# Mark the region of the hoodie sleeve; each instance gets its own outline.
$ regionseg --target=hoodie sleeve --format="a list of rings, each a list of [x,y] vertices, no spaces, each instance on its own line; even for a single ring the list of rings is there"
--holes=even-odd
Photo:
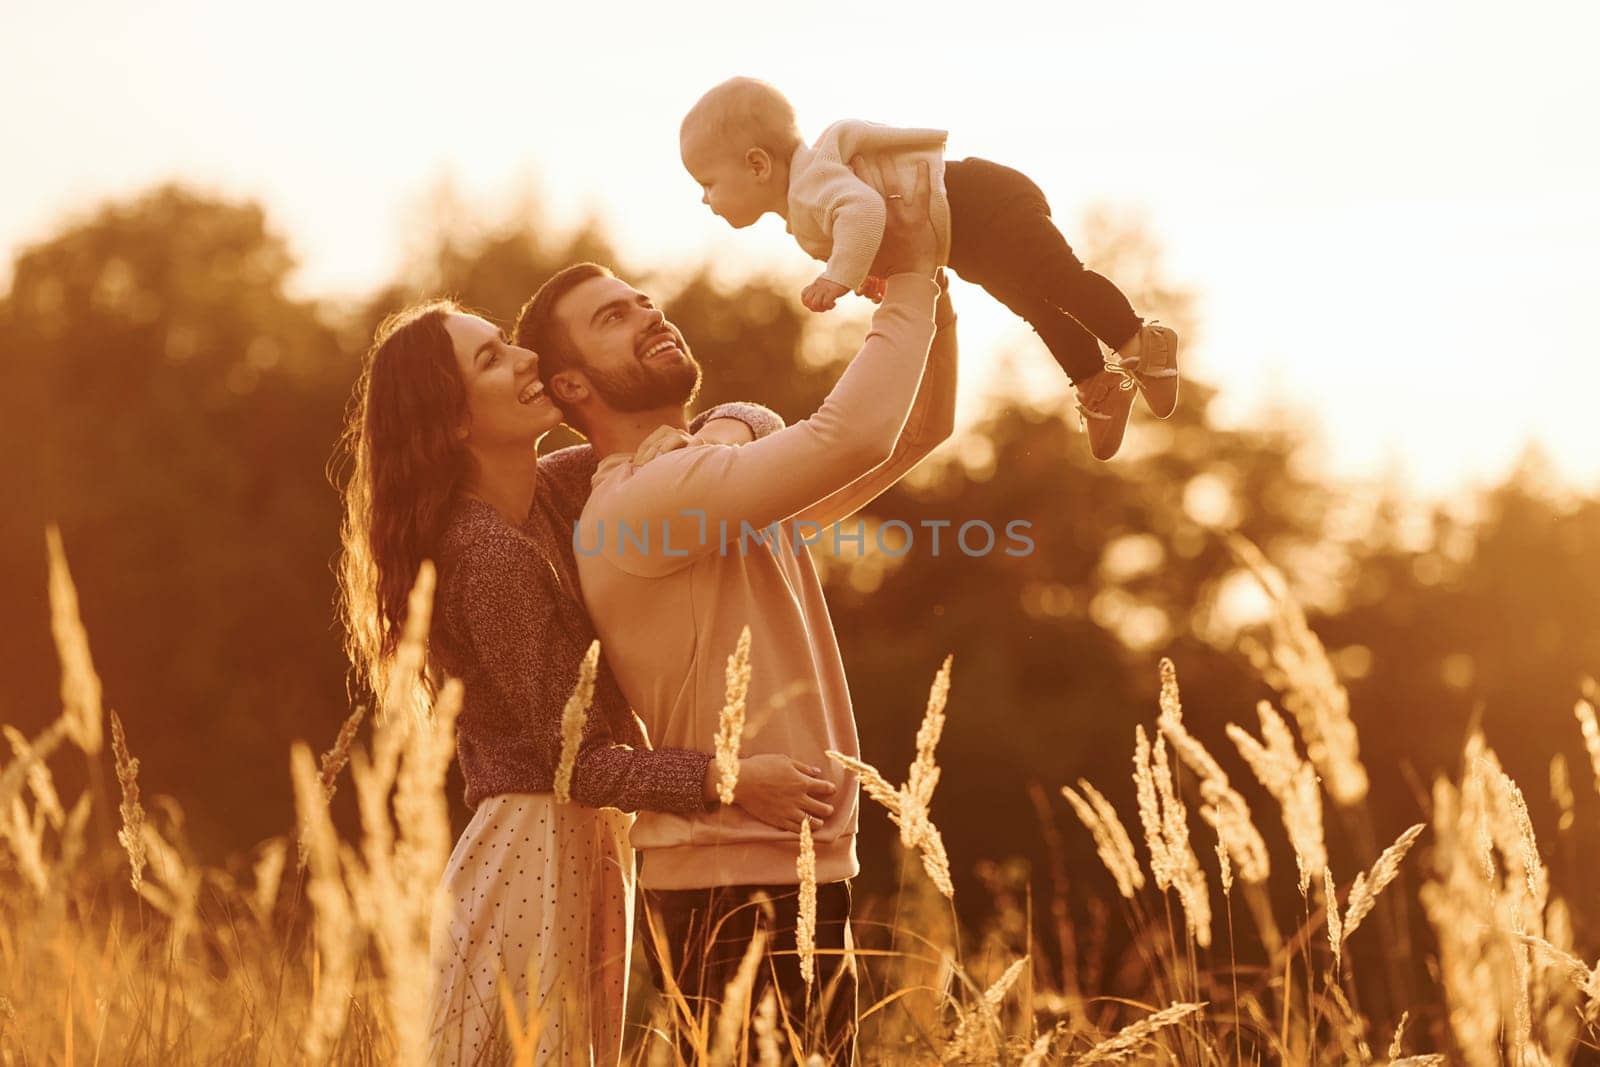
[[[921,384],[909,416],[891,455],[883,464],[808,508],[796,518],[825,528],[848,517],[871,502],[895,484],[949,437],[954,430],[957,383],[958,349],[955,317],[946,295],[941,297],[938,313],[939,321]]]

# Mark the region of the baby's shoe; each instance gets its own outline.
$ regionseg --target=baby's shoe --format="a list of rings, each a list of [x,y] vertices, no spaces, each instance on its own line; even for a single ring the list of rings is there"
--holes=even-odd
[[[1110,460],[1120,448],[1129,418],[1135,394],[1134,382],[1131,376],[1110,366],[1077,385],[1077,407],[1081,422],[1086,429],[1092,455],[1100,461]]]
[[[1160,419],[1167,419],[1175,410],[1179,389],[1178,352],[1179,343],[1177,333],[1170,328],[1150,321],[1141,327],[1138,336],[1137,354],[1120,360],[1117,366],[1132,373],[1140,391],[1152,413]]]

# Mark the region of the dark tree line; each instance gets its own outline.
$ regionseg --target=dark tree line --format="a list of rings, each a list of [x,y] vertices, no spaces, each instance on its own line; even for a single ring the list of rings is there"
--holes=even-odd
[[[1145,447],[1109,466],[1091,461],[1067,410],[1017,397],[1000,404],[873,507],[867,520],[1031,522],[1032,554],[967,556],[946,541],[937,557],[923,539],[902,560],[846,555],[825,561],[831,602],[868,758],[901,777],[931,676],[947,651],[956,654],[954,687],[935,811],[964,885],[980,858],[1022,855],[1042,863],[1040,832],[1025,788],[1091,777],[1128,813],[1132,724],[1153,719],[1158,656],[1177,660],[1192,728],[1225,756],[1224,722],[1252,722],[1255,700],[1270,695],[1231,647],[1229,621],[1240,579],[1213,526],[1236,528],[1306,579],[1315,624],[1347,672],[1382,838],[1418,818],[1418,788],[1455,761],[1468,724],[1481,721],[1545,827],[1555,825],[1545,784],[1550,756],[1565,753],[1584,818],[1598,817],[1570,710],[1581,674],[1600,672],[1600,502],[1546,490],[1535,463],[1481,499],[1471,521],[1437,510],[1419,539],[1413,506],[1396,500],[1355,530],[1332,520],[1337,491],[1298,464],[1294,429],[1223,430],[1210,420],[1208,387],[1192,382],[1175,420],[1135,426]],[[346,712],[346,672],[332,613],[338,500],[325,472],[361,353],[381,316],[412,297],[447,292],[505,322],[551,271],[578,258],[616,262],[603,232],[593,226],[552,242],[537,219],[513,218],[482,236],[439,227],[428,253],[359,305],[327,304],[291,295],[292,258],[260,208],[168,186],[101,209],[19,255],[0,309],[0,443],[4,449],[0,546],[2,719],[33,731],[55,713],[57,680],[45,592],[44,524],[60,523],[108,701],[125,719],[148,792],[173,794],[188,812],[192,840],[212,860],[287,828],[287,745],[298,736],[326,745]],[[689,263],[670,276],[646,276],[707,367],[703,405],[736,398],[763,401],[793,421],[815,409],[859,337],[861,320],[807,315],[787,279],[753,278],[731,291]],[[1097,261],[1147,281],[1136,302],[1198,334],[1184,294],[1162,288],[1154,252],[1136,232],[1096,230]],[[1063,822],[1076,878],[1100,878],[1082,833]],[[864,856],[882,856],[890,833],[872,811],[864,819]],[[869,861],[869,887],[894,875]]]

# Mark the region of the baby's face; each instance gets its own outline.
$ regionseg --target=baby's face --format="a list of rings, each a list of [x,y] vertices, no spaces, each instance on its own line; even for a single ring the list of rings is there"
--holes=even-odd
[[[710,138],[690,134],[683,138],[680,145],[683,164],[703,190],[702,203],[735,228],[745,228],[756,222],[768,209],[768,189],[741,151],[725,143],[718,143]]]

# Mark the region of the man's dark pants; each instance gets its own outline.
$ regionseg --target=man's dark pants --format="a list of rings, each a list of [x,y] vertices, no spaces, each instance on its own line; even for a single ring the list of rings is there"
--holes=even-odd
[[[646,953],[658,990],[667,991],[664,973],[669,973],[698,1019],[710,1007],[713,1039],[716,1032],[715,1014],[757,928],[766,931],[768,943],[747,1009],[752,1019],[768,989],[777,989],[780,1014],[778,1029],[780,1047],[787,1049],[785,1022],[802,1038],[806,1051],[820,1053],[828,1064],[852,1064],[855,1050],[857,988],[849,926],[851,899],[849,884],[841,881],[817,886],[815,978],[808,997],[796,949],[799,897],[796,885],[758,885],[689,890],[644,890],[641,920]],[[681,1028],[674,1026],[686,1061],[695,1061]],[[754,1035],[750,1035],[750,1056],[755,1056]]]

